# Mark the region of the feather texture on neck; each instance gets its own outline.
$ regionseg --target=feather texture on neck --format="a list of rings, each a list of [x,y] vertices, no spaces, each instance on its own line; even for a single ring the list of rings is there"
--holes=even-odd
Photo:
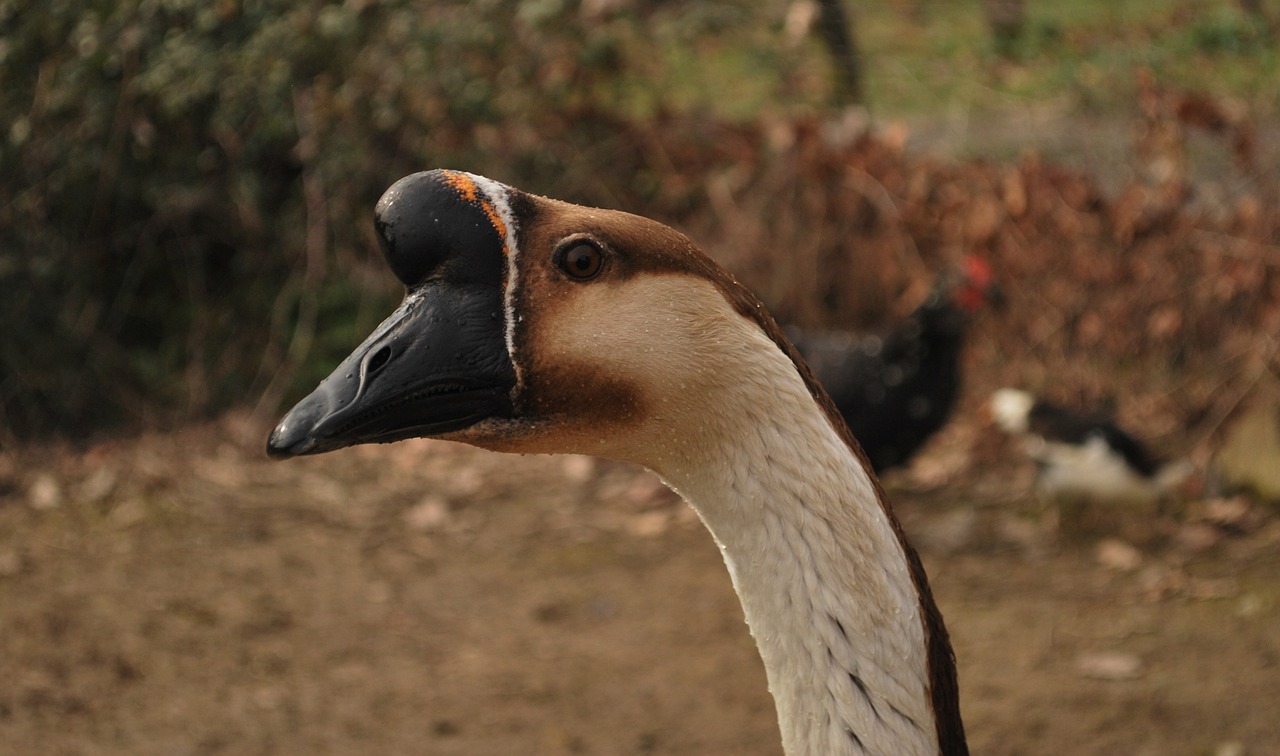
[[[929,661],[920,598],[898,533],[865,466],[812,395],[796,364],[755,323],[743,318],[717,290],[699,278],[655,276],[606,293],[611,324],[580,328],[574,319],[598,311],[589,294],[557,314],[556,344],[540,345],[537,352],[570,364],[584,350],[606,357],[609,373],[634,377],[643,417],[629,432],[601,433],[595,453],[639,462],[655,470],[696,509],[721,548],[764,662],[788,754],[885,753],[938,753],[939,747],[930,697]],[[652,301],[675,303],[655,322]],[[629,333],[644,338],[632,345]],[[574,333],[591,342],[575,343]]]

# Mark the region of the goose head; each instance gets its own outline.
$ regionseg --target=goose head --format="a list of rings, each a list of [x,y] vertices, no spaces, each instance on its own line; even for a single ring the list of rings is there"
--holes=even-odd
[[[268,453],[278,457],[320,453],[352,445],[433,436],[506,452],[585,453],[639,462],[659,470],[686,451],[673,448],[672,438],[690,439],[695,415],[707,406],[708,392],[728,383],[752,349],[781,349],[795,360],[791,347],[757,299],[679,233],[655,221],[622,212],[587,208],[541,197],[471,174],[438,170],[409,175],[389,188],[375,207],[375,226],[387,263],[406,288],[405,300],[329,377],[287,414],[269,438]]]

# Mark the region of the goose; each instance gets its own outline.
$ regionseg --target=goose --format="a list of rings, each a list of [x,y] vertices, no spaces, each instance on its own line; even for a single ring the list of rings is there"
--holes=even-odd
[[[1140,504],[1149,503],[1168,496],[1192,474],[1188,461],[1159,462],[1141,441],[1117,425],[1108,414],[1100,411],[1082,411],[1059,406],[1020,389],[1006,387],[994,391],[988,402],[988,409],[997,426],[1005,432],[1021,439],[1023,450],[1037,465],[1036,488],[1050,500],[1089,500],[1101,502]]]
[[[864,455],[830,400],[759,300],[683,235],[656,221],[618,211],[588,208],[527,193],[479,175],[436,169],[407,176],[391,186],[376,205],[374,220],[382,252],[407,291],[403,303],[310,394],[287,413],[270,435],[266,451],[277,459],[418,436],[452,440],[499,452],[589,454],[648,466],[695,509],[719,546],[765,668],[786,754],[966,754],[954,654],[919,557],[906,540]]]

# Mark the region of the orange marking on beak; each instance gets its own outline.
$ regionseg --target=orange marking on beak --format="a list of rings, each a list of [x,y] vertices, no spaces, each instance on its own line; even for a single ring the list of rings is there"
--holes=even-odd
[[[507,228],[499,213],[490,201],[481,197],[479,187],[467,174],[446,170],[445,175],[449,185],[455,189],[465,201],[474,203],[480,206],[503,241],[504,254],[509,254],[506,241],[507,237]]]

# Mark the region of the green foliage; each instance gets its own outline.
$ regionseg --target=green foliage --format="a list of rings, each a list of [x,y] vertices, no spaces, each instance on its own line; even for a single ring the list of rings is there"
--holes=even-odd
[[[311,295],[290,284],[295,267],[324,266],[330,251],[364,246],[348,222],[328,224],[320,259],[299,254],[298,229],[329,220],[308,216],[297,187],[302,176],[333,177],[338,190],[318,212],[339,215],[375,194],[389,166],[358,157],[368,135],[324,130],[318,109],[332,108],[334,84],[352,68],[358,47],[337,45],[340,36],[370,40],[385,22],[386,13],[369,12],[335,20],[340,8],[299,8],[283,2],[142,1],[114,3],[9,2],[3,9],[4,66],[0,68],[0,110],[11,125],[0,155],[3,240],[0,288],[5,323],[16,324],[0,332],[0,397],[8,424],[18,431],[53,425],[108,422],[158,406],[203,409],[247,392],[262,356],[262,328],[274,308],[279,330],[290,329],[299,300]],[[376,97],[336,114],[357,118],[385,103]],[[395,139],[394,125],[375,136]]]
[[[540,187],[561,184],[567,164],[609,165],[612,155],[573,150],[607,129],[608,119],[595,116],[638,98],[636,86],[620,85],[623,48],[637,49],[635,25],[622,15],[593,20],[588,34],[576,3],[549,0],[460,2],[236,0],[2,0],[0,9],[0,165],[0,421],[12,431],[79,428],[141,415],[201,412],[266,391],[272,403],[315,375],[314,365],[349,345],[382,314],[394,292],[364,268],[375,246],[365,219],[383,188],[405,173],[431,166],[464,167]],[[560,187],[560,193],[590,199],[591,186]],[[545,148],[547,133],[565,147],[560,153]]]
[[[1190,27],[1188,34],[1191,45],[1203,53],[1211,55],[1245,55],[1264,54],[1275,46],[1269,31],[1260,19],[1222,8],[1216,8],[1205,14],[1204,18]]]
[[[978,112],[1065,102],[1094,111],[1124,112],[1133,106],[1136,87],[1134,72],[1140,67],[1151,68],[1165,85],[1235,95],[1263,114],[1273,114],[1280,97],[1280,59],[1273,33],[1261,20],[1244,12],[1234,0],[1147,0],[1119,3],[1109,0],[1082,0],[1066,3],[1027,3],[1027,26],[1005,62],[998,59],[978,2],[918,2],[919,14],[906,14],[894,4],[861,4],[860,27],[872,106],[880,114],[930,117],[948,111]]]

